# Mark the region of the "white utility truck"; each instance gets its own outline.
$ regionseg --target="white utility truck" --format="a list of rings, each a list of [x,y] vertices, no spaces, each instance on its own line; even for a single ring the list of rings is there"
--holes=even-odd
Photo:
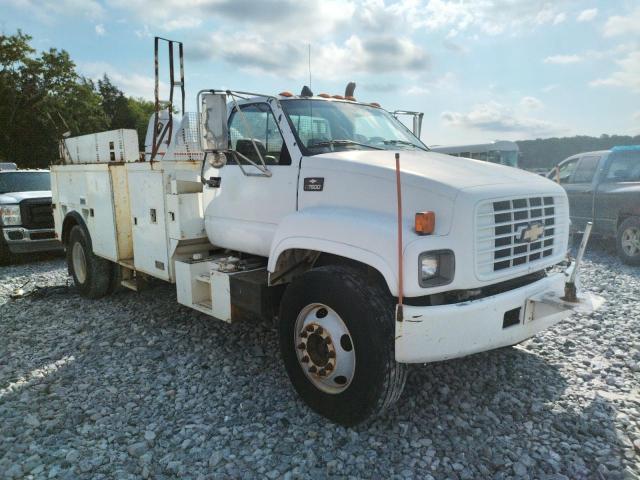
[[[588,295],[575,290],[577,269],[567,262],[569,219],[567,197],[561,186],[538,175],[470,159],[456,161],[431,151],[390,113],[376,104],[357,102],[352,96],[313,95],[306,86],[301,95],[265,95],[225,90],[202,90],[197,97],[198,113],[184,115],[180,122],[163,109],[151,117],[145,154],[137,153],[135,132],[122,130],[63,140],[61,163],[51,168],[56,233],[66,247],[69,270],[80,293],[89,298],[103,297],[120,284],[136,290],[147,275],[175,284],[179,303],[224,322],[241,320],[247,312],[277,319],[283,363],[297,392],[314,410],[337,422],[352,426],[396,402],[404,387],[407,364],[440,361],[516,344],[561,320],[577,308],[587,312],[594,307]]]

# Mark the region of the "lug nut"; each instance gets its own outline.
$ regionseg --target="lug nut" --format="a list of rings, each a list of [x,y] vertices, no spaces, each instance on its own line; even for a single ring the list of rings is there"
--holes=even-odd
[[[303,330],[300,335],[303,338],[307,338],[308,336],[307,332]]]
[[[313,332],[315,328],[313,324],[310,324],[306,326],[306,330],[309,332]]]
[[[304,350],[306,346],[304,342],[303,342],[299,344],[298,344],[297,348],[301,350]]]
[[[308,363],[309,361],[309,357],[306,355],[302,357],[301,362],[304,363]]]
[[[325,366],[325,370],[328,370],[326,371],[331,372],[333,369],[334,368],[332,364],[330,363],[329,363]]]
[[[326,374],[327,373],[325,368],[323,368],[319,370],[318,374],[321,376],[325,376]]]
[[[326,337],[325,340],[325,344],[327,345],[331,345],[332,343],[331,337]]]
[[[322,334],[324,330],[323,327],[319,326],[317,326],[317,328],[316,333],[321,334]]]
[[[336,355],[335,351],[331,350],[333,351],[329,351],[328,354],[329,358],[335,358],[336,356]]]
[[[316,367],[312,365],[308,370],[310,373],[316,373],[317,369]]]

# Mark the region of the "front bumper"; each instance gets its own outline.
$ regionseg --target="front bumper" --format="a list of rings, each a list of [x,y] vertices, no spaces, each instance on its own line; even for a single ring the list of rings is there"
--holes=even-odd
[[[586,312],[596,310],[603,299],[579,293],[580,302],[573,304],[563,301],[565,283],[568,278],[568,272],[555,273],[528,285],[478,300],[438,306],[403,306],[403,321],[396,323],[395,353],[396,361],[404,363],[424,363],[450,359],[519,343],[565,318],[575,310]]]
[[[47,251],[62,250],[63,246],[55,237],[55,229],[51,228],[43,229],[27,229],[23,227],[2,227],[2,233],[3,241],[7,246],[10,252],[15,254]]]

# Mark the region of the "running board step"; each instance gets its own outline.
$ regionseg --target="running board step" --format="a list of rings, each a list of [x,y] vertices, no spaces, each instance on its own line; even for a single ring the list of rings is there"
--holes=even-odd
[[[135,278],[131,278],[133,279],[125,279],[120,282],[122,286],[137,292],[140,290],[138,283]]]

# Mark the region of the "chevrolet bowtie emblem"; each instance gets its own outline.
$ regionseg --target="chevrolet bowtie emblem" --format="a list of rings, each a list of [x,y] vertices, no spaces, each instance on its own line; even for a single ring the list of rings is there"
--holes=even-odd
[[[541,223],[534,223],[527,226],[523,226],[519,227],[517,233],[517,237],[520,242],[525,242],[529,243],[538,240],[544,233],[544,225]]]

